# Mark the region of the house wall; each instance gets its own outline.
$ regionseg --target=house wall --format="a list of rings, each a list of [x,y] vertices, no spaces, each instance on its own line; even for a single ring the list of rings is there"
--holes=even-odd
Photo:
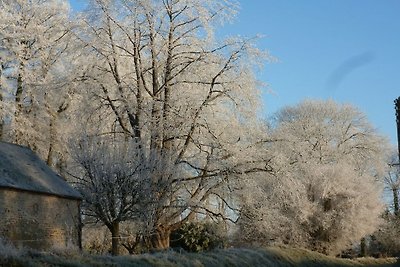
[[[79,208],[80,202],[76,200],[61,198],[59,197],[21,191],[0,188],[0,237],[7,239],[17,246],[29,247],[41,250],[45,250],[54,247],[61,248],[73,246],[80,247],[80,213]]]

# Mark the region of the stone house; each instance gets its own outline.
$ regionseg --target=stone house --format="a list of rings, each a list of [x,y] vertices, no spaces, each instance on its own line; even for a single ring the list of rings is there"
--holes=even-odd
[[[64,180],[59,176],[36,155],[28,148],[8,143],[0,142],[0,238],[11,242],[18,247],[24,246],[44,250],[54,247],[60,248],[74,246],[81,248],[81,222],[80,211],[81,195]]]

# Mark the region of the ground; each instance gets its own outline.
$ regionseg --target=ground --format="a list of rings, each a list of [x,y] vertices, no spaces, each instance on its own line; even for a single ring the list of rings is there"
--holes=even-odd
[[[150,267],[217,267],[224,266],[228,267],[265,266],[290,267],[298,266],[303,267],[315,267],[326,266],[330,267],[343,266],[372,266],[391,267],[400,266],[400,260],[395,258],[382,259],[362,258],[353,260],[328,257],[318,253],[300,249],[280,247],[270,247],[261,249],[238,249],[234,248],[201,253],[191,253],[171,251],[160,253],[113,257],[109,256],[96,256],[83,254],[77,251],[69,251],[37,252],[30,250],[15,250],[8,248],[4,248],[0,250],[0,266],[20,267],[25,266],[35,267],[48,266],[66,266],[70,267],[99,266],[127,267],[131,266]]]

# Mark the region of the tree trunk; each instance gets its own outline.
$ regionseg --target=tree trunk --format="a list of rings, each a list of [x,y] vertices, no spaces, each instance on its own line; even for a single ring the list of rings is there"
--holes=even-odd
[[[396,216],[400,216],[399,211],[399,201],[398,188],[392,188],[393,194],[393,199],[394,209],[394,213]]]
[[[5,109],[3,101],[3,87],[1,82],[2,80],[3,66],[0,62],[0,140],[3,141],[4,141],[3,133],[4,129],[4,118],[5,116],[4,111]]]
[[[158,52],[156,48],[156,35],[153,22],[148,16],[148,20],[150,31],[150,43],[152,71],[151,75],[152,77],[152,89],[153,99],[151,115],[151,142],[150,146],[152,150],[160,152],[161,150],[163,137],[162,120],[162,102],[163,100],[161,94],[159,80],[159,66],[157,63]]]
[[[1,83],[0,85],[0,140],[3,141],[4,141],[3,133],[4,131],[4,116],[5,118],[4,112],[5,108],[4,107],[3,98],[3,94],[1,90],[2,90]],[[1,72],[0,73],[0,84],[1,82]],[[1,68],[0,70],[1,71]]]
[[[51,116],[50,119],[49,129],[50,133],[49,144],[48,153],[46,162],[48,166],[53,167],[54,163],[53,164],[54,152],[54,148],[56,136],[57,133],[56,132],[55,124],[56,118],[55,120],[54,115],[49,115]]]
[[[119,247],[120,239],[119,226],[119,222],[114,221],[109,227],[110,232],[111,230],[112,238],[112,250],[111,252],[113,256],[115,256],[119,255]]]
[[[398,157],[398,162],[400,165],[400,97],[398,97],[395,101],[396,121],[397,129],[397,133]],[[394,212],[396,216],[400,216],[399,211],[399,199],[398,192],[399,188],[393,188],[393,194],[394,208]]]
[[[170,25],[168,37],[167,59],[166,60],[164,79],[164,91],[163,114],[163,127],[164,131],[163,142],[163,149],[169,151],[172,147],[172,141],[170,138],[171,127],[170,122],[170,113],[171,105],[170,101],[171,97],[171,87],[170,85],[172,77],[171,76],[172,69],[173,37],[173,31],[175,27],[173,21],[173,17],[170,13]]]
[[[362,257],[366,257],[367,255],[367,250],[366,239],[364,238],[362,238],[360,244],[360,256]]]
[[[23,75],[24,67],[24,63],[20,62],[17,79],[15,96],[15,104],[14,119],[14,123],[13,127],[16,132],[14,138],[13,138],[15,143],[20,144],[21,144],[22,133],[21,132],[19,123],[21,123],[22,112],[24,107],[23,103],[24,83]]]
[[[164,250],[168,249],[170,245],[170,235],[171,231],[166,229],[157,229],[155,233],[151,236],[151,243],[152,249],[157,251]]]
[[[161,110],[160,105],[161,99],[157,96],[155,96],[152,104],[151,119],[151,138],[150,149],[153,151],[161,152],[162,144],[162,130],[161,125],[162,127],[161,116]]]

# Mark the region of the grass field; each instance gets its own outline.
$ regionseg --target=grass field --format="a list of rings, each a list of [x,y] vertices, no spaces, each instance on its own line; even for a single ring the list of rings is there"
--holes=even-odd
[[[290,267],[294,266],[307,267],[311,267],[326,266],[330,267],[341,266],[376,266],[389,267],[400,266],[400,261],[394,258],[384,259],[362,258],[354,260],[333,258],[325,256],[321,254],[301,249],[297,249],[280,247],[270,247],[263,249],[226,249],[203,253],[181,253],[172,251],[159,253],[130,256],[121,256],[117,257],[88,255],[77,252],[56,252],[48,253],[29,251],[0,251],[0,266],[6,266],[15,267],[20,266],[35,267],[44,266],[48,267],[55,266],[73,267],[94,266],[108,266],[113,267],[126,266],[151,267],[149,266],[164,267],[201,267],[205,266],[226,267],[244,267],[265,266]]]

